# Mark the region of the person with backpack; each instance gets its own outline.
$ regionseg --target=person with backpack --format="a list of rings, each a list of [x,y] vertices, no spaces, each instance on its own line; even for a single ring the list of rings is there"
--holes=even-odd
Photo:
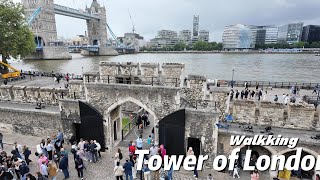
[[[19,171],[22,178],[22,180],[25,180],[26,178],[27,172],[28,174],[30,170],[25,161],[22,161],[21,165],[19,167]]]
[[[123,157],[122,156],[121,150],[118,148],[116,154],[115,152],[114,160],[115,166],[117,166],[117,162],[121,162],[120,161]],[[120,158],[121,155],[121,159]]]
[[[83,173],[84,165],[83,160],[79,157],[81,156],[76,156],[75,163],[75,169],[76,169],[78,173],[78,177],[82,179],[81,180],[83,179]]]

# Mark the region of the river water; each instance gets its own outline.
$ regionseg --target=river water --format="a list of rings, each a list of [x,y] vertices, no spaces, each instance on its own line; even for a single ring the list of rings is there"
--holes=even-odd
[[[123,55],[112,57],[107,57],[103,56],[97,57],[85,57],[78,54],[73,54],[73,60],[20,60],[11,62],[12,66],[19,69],[26,70],[49,72],[54,71],[54,72],[82,74],[82,66],[84,72],[89,72],[98,71],[99,62],[102,61],[125,62],[145,62],[162,63],[169,62],[184,63],[186,66],[185,74],[195,74],[204,75],[211,79],[225,79],[230,80],[232,77],[232,69],[234,69],[234,80],[263,81],[292,82],[309,82],[320,83],[320,56],[316,56],[312,54],[145,54],[141,54],[127,55]]]

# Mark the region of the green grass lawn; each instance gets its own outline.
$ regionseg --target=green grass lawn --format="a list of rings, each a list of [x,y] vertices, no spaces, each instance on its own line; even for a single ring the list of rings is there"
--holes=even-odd
[[[123,118],[122,121],[122,127],[124,127],[130,122],[129,118]]]

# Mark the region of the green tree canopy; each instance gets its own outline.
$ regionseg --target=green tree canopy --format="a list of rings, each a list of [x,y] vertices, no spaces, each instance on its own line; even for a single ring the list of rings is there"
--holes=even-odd
[[[0,0],[0,53],[2,56],[2,60],[7,64],[7,59],[11,56],[16,58],[19,54],[23,57],[29,54],[35,50],[36,46],[34,41],[34,37],[32,33],[29,29],[25,22],[26,22],[25,18],[23,14],[23,6],[19,3],[14,3],[8,0]]]
[[[186,44],[182,42],[180,42],[173,47],[174,51],[181,51],[185,50],[186,46]]]

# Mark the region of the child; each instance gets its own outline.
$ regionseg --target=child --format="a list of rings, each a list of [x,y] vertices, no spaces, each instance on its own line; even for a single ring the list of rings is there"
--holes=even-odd
[[[150,147],[151,144],[151,140],[152,141],[151,135],[149,135],[147,142],[147,143]]]

